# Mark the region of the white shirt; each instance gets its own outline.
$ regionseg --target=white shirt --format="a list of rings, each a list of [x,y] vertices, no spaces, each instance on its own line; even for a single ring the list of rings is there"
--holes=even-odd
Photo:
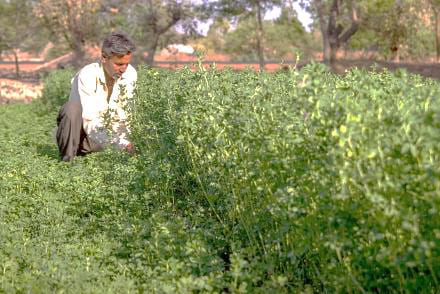
[[[122,149],[128,145],[127,134],[129,130],[126,123],[127,115],[124,108],[128,99],[133,98],[133,93],[137,79],[137,72],[130,64],[124,73],[115,82],[111,96],[107,102],[108,93],[105,79],[104,70],[101,63],[92,63],[82,68],[75,76],[72,80],[72,86],[69,99],[76,100],[80,100],[82,107],[82,111],[83,127],[88,137],[97,143],[106,146],[110,144]]]

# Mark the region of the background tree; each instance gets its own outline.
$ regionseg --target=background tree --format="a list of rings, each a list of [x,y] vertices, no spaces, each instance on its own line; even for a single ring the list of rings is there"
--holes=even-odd
[[[82,64],[85,56],[85,46],[87,43],[92,44],[96,44],[100,38],[103,30],[99,15],[101,3],[99,0],[41,0],[36,2],[34,11],[36,16],[41,20],[43,24],[53,37],[54,42],[60,39],[64,41],[73,52],[73,65],[78,66]]]
[[[423,58],[430,54],[434,48],[434,38],[431,32],[431,12],[426,1],[419,1],[407,0],[403,1],[395,0],[383,0],[379,1],[372,1],[366,8],[368,15],[364,20],[357,33],[351,40],[349,47],[358,50],[365,48],[374,49],[379,57],[395,61],[410,57],[414,59]]]
[[[376,42],[361,42],[357,37],[357,45],[370,46],[372,44],[382,47],[386,46],[383,52],[393,60],[399,60],[401,53],[401,49],[404,44],[410,44],[416,47],[421,46],[411,40],[422,26],[418,21],[420,21],[420,15],[416,15],[421,2],[412,0],[337,0],[312,0],[308,1],[300,0],[301,5],[309,11],[314,19],[315,23],[319,24],[319,28],[321,32],[322,38],[324,60],[332,64],[336,61],[337,52],[342,48],[349,47],[349,43],[359,33],[363,34],[363,38],[374,40]],[[418,36],[425,38],[426,37],[419,34]]]
[[[296,58],[299,53],[303,58],[308,59],[315,46],[312,34],[306,31],[305,29],[298,19],[298,15],[293,5],[293,1],[286,1],[281,8],[281,15],[273,21],[267,22],[265,29],[266,42],[270,51],[269,56],[278,60],[282,59],[285,60],[291,60]]]
[[[282,8],[281,15],[276,19],[263,21],[263,25],[265,29],[263,55],[265,60],[271,60],[277,62],[284,60],[289,60],[296,59],[298,54],[303,56],[309,50],[310,38],[310,34],[306,32],[300,23],[297,19],[296,12],[288,7]],[[231,56],[234,61],[254,61],[259,59],[257,50],[258,36],[255,28],[257,25],[255,18],[243,18],[238,21],[233,30],[231,24],[224,19],[219,19],[213,23],[208,33],[204,43],[212,47],[212,51],[225,53]]]
[[[230,22],[226,19],[222,17],[216,17],[211,25],[210,25],[206,35],[194,41],[201,46],[201,50],[207,52],[214,52],[225,53],[226,46],[225,39],[227,35],[231,32],[232,26]]]
[[[436,48],[436,61],[438,62],[440,59],[440,0],[428,0],[428,3],[431,9],[434,21],[433,23]]]
[[[358,31],[360,24],[359,13],[360,15],[360,1],[355,1],[349,0],[345,1],[337,0],[312,0],[308,2],[302,1],[301,2],[318,22],[322,37],[323,49],[323,59],[333,65],[336,60],[337,53],[341,47],[347,44],[352,36]]]
[[[256,38],[255,50],[259,60],[260,70],[263,70],[265,66],[265,60],[264,51],[265,43],[263,19],[266,12],[277,6],[281,6],[283,2],[282,0],[218,0],[216,1],[207,1],[208,5],[215,14],[234,19],[237,21],[243,21],[243,19],[251,18],[255,18],[255,28],[254,30]]]
[[[135,40],[141,52],[145,50],[147,55],[144,60],[147,64],[152,65],[154,60],[154,56],[159,48],[165,47],[171,43],[176,41],[180,41],[184,38],[186,33],[190,34],[195,32],[196,20],[198,13],[198,5],[189,0],[148,0],[126,1],[112,1],[117,4],[119,10],[118,17],[122,16],[123,20],[119,22],[116,26],[128,31],[128,32]]]
[[[1,30],[0,41],[0,52],[5,51],[13,54],[15,62],[16,76],[20,78],[19,59],[18,51],[32,51],[34,52],[41,48],[41,45],[47,40],[40,28],[32,20],[32,2],[25,0],[13,0],[15,1],[0,0],[0,26]]]
[[[402,47],[411,35],[416,33],[417,16],[415,15],[411,0],[383,0],[379,2],[381,6],[372,6],[375,8],[370,10],[370,18],[368,23],[366,23],[367,28],[373,30],[377,37],[381,38],[387,49],[386,55],[388,55],[390,59],[396,61],[400,60]]]

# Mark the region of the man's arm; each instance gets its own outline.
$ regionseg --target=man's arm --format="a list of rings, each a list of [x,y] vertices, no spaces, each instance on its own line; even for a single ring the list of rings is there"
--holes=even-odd
[[[83,127],[86,134],[95,141],[100,144],[107,144],[109,139],[106,132],[104,122],[101,116],[101,112],[105,110],[102,101],[106,97],[98,97],[101,95],[99,86],[97,80],[96,74],[94,73],[93,68],[89,68],[85,67],[76,75],[72,83],[71,99],[77,99],[80,101],[82,108]]]
[[[100,128],[104,126],[100,113],[102,110],[99,104],[97,93],[98,87],[96,77],[92,76],[88,77],[80,73],[78,76],[78,81],[77,83],[78,87],[78,91],[81,103],[83,110],[82,117],[85,122],[93,128]]]

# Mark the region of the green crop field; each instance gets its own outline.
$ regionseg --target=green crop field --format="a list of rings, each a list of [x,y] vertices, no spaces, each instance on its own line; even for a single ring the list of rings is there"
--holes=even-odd
[[[302,69],[269,74],[249,71],[181,70],[177,72],[140,68],[136,99],[130,102],[132,137],[138,152],[132,156],[111,150],[78,158],[72,163],[59,162],[53,135],[57,110],[67,97],[72,70],[54,72],[46,79],[43,98],[31,104],[0,105],[0,293],[439,293],[440,286],[440,83],[401,71],[394,73],[353,70],[342,76],[333,75],[323,65],[312,64]]]

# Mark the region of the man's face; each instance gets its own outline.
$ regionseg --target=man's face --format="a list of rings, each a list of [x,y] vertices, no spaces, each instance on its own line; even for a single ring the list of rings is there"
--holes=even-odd
[[[132,57],[131,53],[129,53],[129,54],[121,56],[117,56],[115,55],[111,57],[104,57],[102,58],[102,62],[104,69],[108,75],[114,79],[116,79],[120,78],[125,71],[126,71],[127,67],[130,62]]]

